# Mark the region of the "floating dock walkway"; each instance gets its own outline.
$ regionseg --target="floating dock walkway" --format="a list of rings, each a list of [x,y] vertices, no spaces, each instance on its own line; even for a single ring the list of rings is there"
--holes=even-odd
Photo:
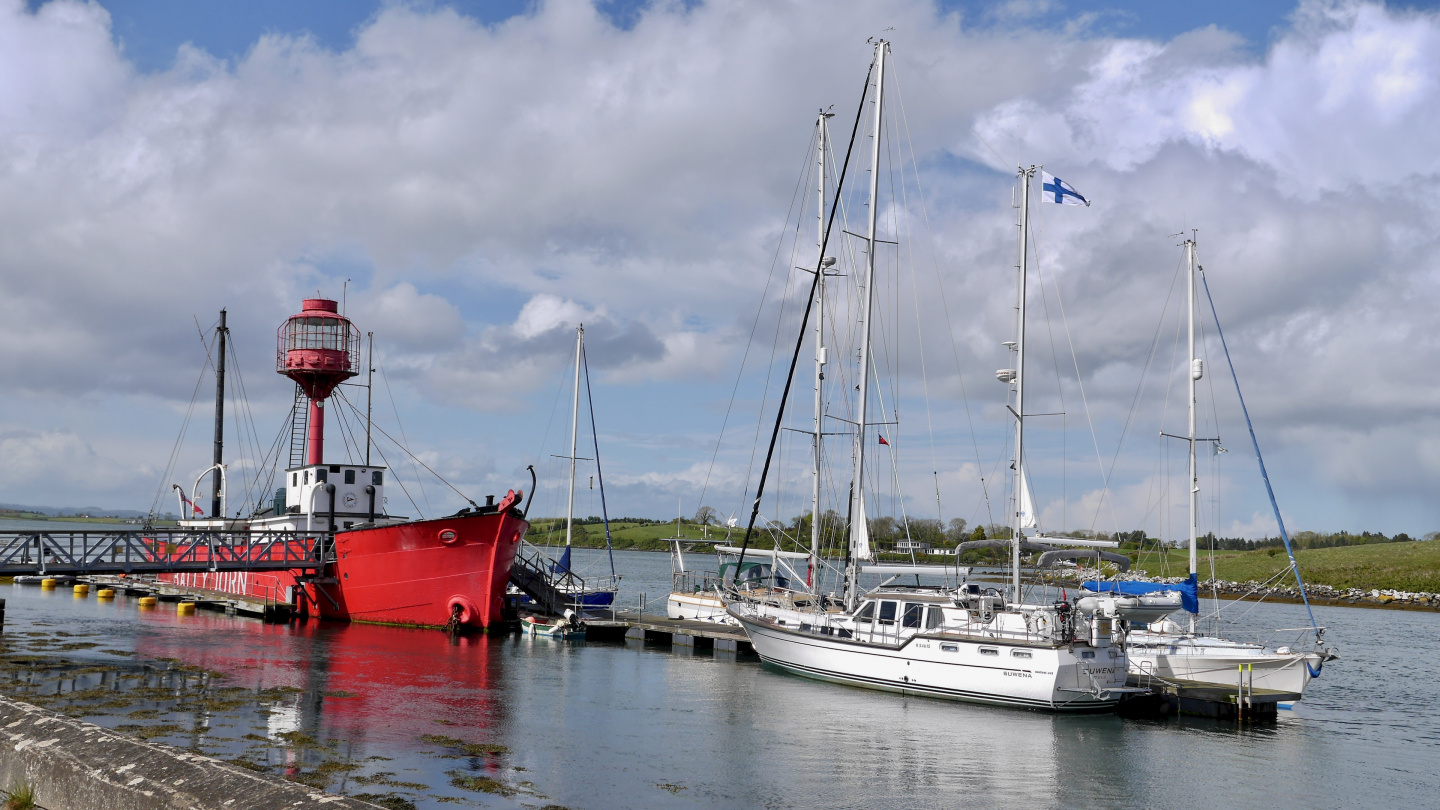
[[[1121,706],[1120,713],[1129,716],[1162,716],[1170,714],[1204,717],[1224,720],[1271,721],[1277,720],[1279,706],[1300,701],[1302,694],[1240,685],[1239,677],[1235,686],[1130,674],[1126,685],[1151,689],[1151,694],[1134,698]]]

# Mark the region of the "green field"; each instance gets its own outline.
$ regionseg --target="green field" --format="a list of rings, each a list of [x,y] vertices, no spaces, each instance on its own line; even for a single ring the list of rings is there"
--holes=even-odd
[[[701,527],[689,522],[683,523],[678,529],[674,522],[662,524],[619,522],[611,522],[610,527],[613,547],[617,549],[667,551],[669,545],[664,541],[675,536],[699,539],[702,535]],[[535,518],[525,539],[538,546],[550,546],[563,544],[565,531],[563,519]],[[600,524],[575,525],[573,545],[584,548],[605,548],[604,526]],[[711,526],[709,535],[712,539],[724,537],[724,530]],[[757,539],[751,545],[757,548],[770,548],[767,537],[763,542]]]
[[[1304,550],[1297,552],[1297,563],[1307,584],[1326,585],[1337,588],[1386,589],[1433,593],[1440,592],[1440,541],[1387,543]],[[1272,556],[1269,549],[1252,551],[1215,551],[1215,575],[1220,579],[1237,582],[1265,581],[1289,565],[1283,550],[1279,550]],[[1134,568],[1153,576],[1184,576],[1188,569],[1188,551],[1172,549],[1164,559],[1152,551],[1147,551]],[[1200,579],[1210,579],[1209,553],[1202,550],[1200,557]],[[1288,578],[1279,584],[1294,585]]]

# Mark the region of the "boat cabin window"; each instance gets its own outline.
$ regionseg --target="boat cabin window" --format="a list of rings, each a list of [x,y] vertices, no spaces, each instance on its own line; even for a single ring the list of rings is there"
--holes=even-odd
[[[310,481],[310,472],[311,471],[307,470],[303,472],[303,483],[308,485]]]
[[[337,473],[341,471],[340,465],[331,465],[328,471]]]
[[[1095,653],[1092,651],[1081,651],[1079,656],[1083,659],[1092,659],[1095,657]]]
[[[856,621],[862,621],[869,622],[873,621],[875,604],[874,602],[866,602],[856,616]]]
[[[953,653],[958,652],[958,645],[951,643],[943,643],[939,646],[942,652]]]
[[[999,656],[999,651],[995,648],[982,647],[978,649],[980,654],[986,656]]]
[[[323,468],[316,468],[315,473],[315,479],[317,483],[322,483],[327,482],[328,478],[327,471]]]
[[[1022,659],[1031,659],[1033,656],[1030,651],[1016,650],[1011,650],[1011,657]]]
[[[894,624],[897,610],[897,603],[892,601],[885,601],[880,603],[880,609],[878,622],[883,625],[890,625]]]
[[[922,615],[924,608],[923,604],[913,603],[906,603],[902,620],[902,626],[909,628],[919,628],[921,624]]]
[[[372,485],[379,486],[383,485],[383,473],[380,471],[374,471],[372,474]]]
[[[298,486],[299,473],[292,473],[291,487]]]
[[[944,626],[944,608],[937,606],[930,606],[926,619],[925,628],[928,630],[938,628]]]
[[[354,469],[346,469],[344,472],[344,484],[354,484],[356,479],[356,474]]]

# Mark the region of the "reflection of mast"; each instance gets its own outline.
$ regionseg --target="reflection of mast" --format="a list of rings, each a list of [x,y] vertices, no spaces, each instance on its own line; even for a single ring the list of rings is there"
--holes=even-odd
[[[821,111],[817,120],[818,164],[817,250],[820,254],[817,258],[817,272],[815,300],[816,307],[815,334],[815,387],[813,434],[814,439],[812,497],[812,523],[809,567],[811,591],[818,597],[821,591],[820,560],[820,536],[821,473],[823,446],[823,392],[824,370],[828,358],[824,341],[824,312],[825,292],[824,277],[827,266],[835,264],[833,258],[827,260],[823,255],[825,248],[825,202],[827,139],[827,119],[834,115]]]
[[[863,469],[868,396],[870,384],[871,312],[874,294],[878,182],[885,68],[885,56],[889,42],[879,39],[875,44],[877,69],[874,126],[872,137],[871,173],[869,187],[868,229],[867,236],[865,289],[861,318],[860,379],[852,477],[851,505],[850,550],[846,584],[846,608],[853,611],[855,607],[860,557],[869,558],[868,526],[864,506],[864,490]]]

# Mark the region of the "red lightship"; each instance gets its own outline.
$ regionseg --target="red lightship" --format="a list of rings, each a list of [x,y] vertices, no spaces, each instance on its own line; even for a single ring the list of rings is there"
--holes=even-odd
[[[294,604],[301,614],[344,620],[419,626],[443,626],[453,623],[483,628],[498,622],[514,556],[528,525],[518,507],[524,494],[513,489],[501,500],[438,519],[414,520],[388,514],[385,494],[387,468],[365,464],[328,464],[323,460],[325,404],[338,385],[357,374],[361,334],[351,321],[339,314],[335,300],[305,299],[302,312],[289,318],[278,332],[277,371],[296,381],[308,402],[306,463],[285,470],[285,488],[276,491],[274,501],[248,518],[226,519],[217,493],[209,520],[181,520],[182,527],[259,532],[292,531],[334,531],[334,561],[318,576],[307,577],[300,572],[166,574],[160,578],[165,582]],[[218,459],[220,441],[217,424],[217,469],[224,470]]]

